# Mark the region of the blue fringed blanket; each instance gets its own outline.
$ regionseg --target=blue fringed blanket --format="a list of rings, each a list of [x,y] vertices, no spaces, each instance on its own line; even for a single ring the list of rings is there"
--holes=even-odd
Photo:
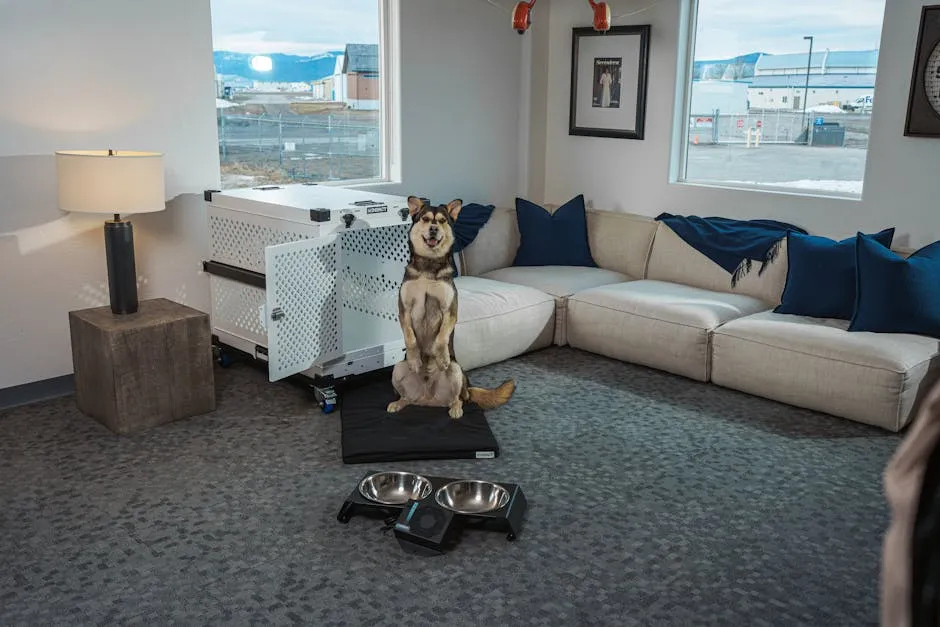
[[[665,223],[684,241],[719,265],[732,275],[732,287],[751,270],[751,260],[761,260],[760,274],[776,257],[788,231],[806,234],[805,230],[792,224],[766,219],[740,220],[718,217],[678,216],[663,212],[655,219]]]

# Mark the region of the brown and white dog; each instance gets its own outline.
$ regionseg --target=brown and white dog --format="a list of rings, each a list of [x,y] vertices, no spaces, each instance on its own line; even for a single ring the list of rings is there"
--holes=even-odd
[[[392,383],[400,398],[388,405],[387,412],[396,412],[409,405],[449,408],[449,416],[456,419],[463,415],[463,403],[470,401],[485,409],[495,408],[506,403],[514,393],[515,384],[512,378],[493,389],[470,386],[469,380],[456,360],[453,345],[453,332],[457,321],[458,299],[451,260],[454,241],[453,225],[462,207],[462,201],[457,199],[444,206],[432,206],[411,195],[408,202],[412,223],[409,233],[410,256],[399,291],[399,320],[404,337],[407,357],[393,367]]]

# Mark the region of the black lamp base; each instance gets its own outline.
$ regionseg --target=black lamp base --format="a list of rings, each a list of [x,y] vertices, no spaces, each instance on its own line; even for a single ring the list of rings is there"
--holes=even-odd
[[[133,235],[133,227],[129,220],[121,219],[119,215],[115,215],[113,220],[106,221],[104,226],[110,301],[111,309],[114,314],[123,315],[136,313],[138,309],[138,297]]]

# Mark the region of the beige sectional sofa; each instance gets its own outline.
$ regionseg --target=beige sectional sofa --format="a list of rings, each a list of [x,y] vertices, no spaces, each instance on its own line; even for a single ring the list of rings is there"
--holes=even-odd
[[[514,209],[498,208],[470,246],[460,254],[459,307],[454,353],[468,371],[551,345],[565,345],[863,423],[896,432],[908,425],[925,382],[940,370],[940,341],[916,335],[847,332],[848,321],[778,314],[771,311],[780,301],[787,275],[786,246],[761,275],[756,266],[732,289],[729,273],[679,238],[668,226],[649,217],[625,213],[587,210],[590,250],[599,267],[512,267],[519,239]]]

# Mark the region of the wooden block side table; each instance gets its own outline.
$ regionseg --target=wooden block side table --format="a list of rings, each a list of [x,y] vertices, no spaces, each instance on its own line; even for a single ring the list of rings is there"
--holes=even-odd
[[[164,298],[141,300],[137,313],[115,316],[107,306],[69,312],[69,317],[76,399],[79,409],[118,434],[130,434],[173,421],[214,411],[216,403],[210,323],[208,314]]]

